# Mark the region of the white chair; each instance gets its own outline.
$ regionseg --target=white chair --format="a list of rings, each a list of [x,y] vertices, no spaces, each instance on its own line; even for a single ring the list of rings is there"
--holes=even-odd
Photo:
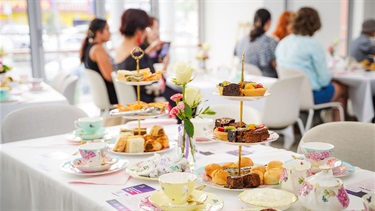
[[[310,142],[324,142],[332,144],[335,146],[333,156],[341,160],[351,164],[371,171],[375,171],[375,124],[358,122],[331,122],[319,125],[311,129],[304,134],[300,142],[297,153],[302,153],[300,147],[303,143]]]
[[[56,90],[61,93],[62,88],[64,80],[71,74],[64,72],[59,72],[53,79],[51,82],[51,87],[55,89]]]
[[[316,110],[318,110],[330,108],[336,108],[339,110],[340,116],[340,120],[344,122],[344,110],[340,102],[332,102],[319,104],[315,105],[314,102],[313,94],[309,79],[308,78],[306,74],[301,71],[285,68],[278,68],[279,79],[280,78],[286,78],[294,76],[299,75],[303,77],[303,81],[301,91],[300,105],[300,109],[303,111],[308,111],[308,116],[305,127],[305,131],[307,131],[312,127],[312,123],[315,109]]]
[[[124,105],[137,101],[137,96],[135,91],[134,86],[127,85],[116,80],[117,76],[117,73],[113,71],[111,75],[112,77],[115,89],[119,104]]]
[[[240,104],[238,101],[238,104],[230,104],[214,105],[210,106],[210,110],[211,109],[217,113],[214,115],[202,115],[202,117],[213,119],[213,120],[224,117],[230,117],[236,119],[236,121],[239,121],[240,117]],[[261,115],[259,111],[249,106],[244,105],[243,108],[243,120],[246,124],[250,124],[252,123],[257,124],[261,124],[262,120]]]
[[[263,76],[262,71],[256,66],[252,64],[245,63],[244,66],[244,70],[245,74],[259,76]],[[237,69],[240,70],[241,70],[242,66],[242,64],[237,64]]]
[[[265,98],[263,113],[263,117],[262,122],[270,129],[284,134],[284,148],[289,149],[293,144],[295,140],[293,129],[293,125],[297,120],[297,122],[302,135],[304,131],[302,120],[299,117],[299,109],[300,89],[303,77],[299,76],[298,76],[288,78],[279,80],[270,87],[268,91],[271,95]]]
[[[75,104],[75,92],[78,80],[78,76],[74,75],[69,75],[69,76],[65,78],[62,84],[61,91],[61,92],[67,99],[70,104],[73,105]]]
[[[38,106],[35,106],[18,109],[8,114],[5,118],[2,125],[2,142],[4,143],[35,138],[55,135],[67,133],[72,131],[75,129],[74,125],[74,121],[82,117],[86,117],[87,115],[83,110],[71,105],[42,105]]]
[[[88,82],[93,98],[95,105],[101,110],[101,114],[103,117],[107,117],[109,113],[109,110],[113,107],[110,102],[106,86],[104,81],[100,74],[90,69],[86,69],[85,71],[85,75],[88,80]]]

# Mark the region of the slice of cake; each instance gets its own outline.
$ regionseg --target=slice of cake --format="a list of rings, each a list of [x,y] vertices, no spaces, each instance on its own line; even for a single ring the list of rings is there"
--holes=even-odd
[[[235,119],[227,117],[222,117],[224,118],[219,118],[215,120],[215,127],[220,127],[229,126],[230,123],[234,123],[235,121]]]
[[[258,187],[260,184],[260,178],[258,174],[254,173],[250,173],[243,176],[243,187],[245,188],[249,188]]]
[[[231,84],[224,86],[223,85],[223,90],[222,95],[225,96],[240,96],[240,86],[239,84],[231,83]]]
[[[141,136],[128,136],[126,140],[126,143],[125,152],[130,153],[140,153],[144,152],[145,148],[144,149],[145,142],[144,138]]]
[[[241,176],[231,176],[227,177],[227,187],[231,189],[242,189],[243,187],[243,177]]]
[[[138,128],[134,128],[133,131],[134,135],[138,135],[142,135],[142,136],[146,134],[147,134],[147,129],[145,128],[140,128],[140,130],[139,130],[138,129]],[[139,133],[139,131],[140,131],[140,134]]]

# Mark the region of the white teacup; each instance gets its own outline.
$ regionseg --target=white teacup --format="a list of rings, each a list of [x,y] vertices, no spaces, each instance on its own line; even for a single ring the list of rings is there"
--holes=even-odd
[[[214,126],[214,122],[212,119],[206,118],[198,118],[191,119],[192,124],[193,122],[194,128],[194,137],[199,138],[207,137],[208,136],[207,133],[213,130]]]
[[[162,175],[159,178],[159,183],[165,195],[169,198],[171,206],[176,205],[182,205],[186,203],[189,195],[191,195],[191,194],[194,189],[197,177],[195,174],[188,173],[186,172],[173,172],[175,173],[170,173]]]
[[[106,156],[107,148],[105,143],[99,142],[93,142],[91,143],[87,143],[79,146],[78,149],[83,159],[87,164],[89,166],[100,166],[103,162]]]
[[[103,118],[101,117],[82,117],[84,118],[80,118],[74,122],[74,124],[77,129],[82,129],[85,133],[86,134],[94,134],[102,127],[103,123]]]
[[[38,90],[36,89],[41,89],[42,87],[43,78],[34,78],[31,80],[31,83],[32,89]]]

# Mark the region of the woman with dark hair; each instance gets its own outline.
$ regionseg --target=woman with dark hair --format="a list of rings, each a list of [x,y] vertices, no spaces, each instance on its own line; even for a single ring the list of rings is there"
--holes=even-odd
[[[146,36],[146,28],[150,25],[150,21],[149,17],[145,11],[138,9],[128,9],[122,14],[121,20],[120,33],[125,37],[121,43],[118,47],[115,52],[115,61],[117,70],[136,70],[136,60],[131,56],[131,52],[134,48],[139,46],[144,40]],[[141,101],[148,102],[146,103],[154,102],[155,95],[154,92],[147,92],[147,89],[150,89],[150,86],[141,86]],[[140,69],[146,68],[150,68],[150,71],[154,73],[155,72],[152,59],[151,59],[146,52],[143,57],[139,61],[139,65]],[[138,52],[134,55],[139,56],[141,52]]]
[[[245,63],[253,64],[259,68],[264,76],[277,78],[276,65],[274,53],[275,49],[277,45],[277,41],[270,37],[265,34],[269,28],[271,23],[271,15],[268,10],[264,9],[260,9],[256,11],[253,24],[253,27],[249,35],[240,40],[237,45],[235,51],[235,55],[241,58],[243,53],[245,53]]]
[[[332,77],[328,68],[325,56],[326,54],[321,44],[316,40],[311,37],[321,28],[321,24],[318,12],[314,8],[304,7],[298,11],[294,20],[292,29],[293,33],[279,42],[275,52],[277,63],[279,67],[294,69],[304,72],[309,78],[312,89],[315,104],[327,103],[333,101],[342,103],[342,104],[346,110],[347,94],[347,87],[335,81],[332,81]],[[338,111],[334,113],[334,120],[339,120],[339,115]]]
[[[290,11],[286,11],[284,12],[283,12],[279,19],[275,30],[273,34],[273,36],[278,40],[276,41],[280,41],[292,32],[292,20],[295,14],[293,14],[295,13]]]
[[[109,98],[111,104],[117,104],[118,102],[111,75],[113,68],[110,57],[107,52],[103,45],[105,43],[109,40],[111,35],[109,29],[109,27],[106,20],[96,18],[91,21],[86,37],[83,41],[82,46],[80,52],[80,59],[82,63],[84,63],[85,68],[90,69],[99,73],[102,77],[106,85]]]

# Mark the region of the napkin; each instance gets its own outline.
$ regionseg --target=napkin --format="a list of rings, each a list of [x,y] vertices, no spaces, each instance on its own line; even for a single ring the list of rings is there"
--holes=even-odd
[[[87,184],[106,185],[125,185],[128,180],[130,176],[127,174],[126,174],[125,170],[123,170],[121,171],[109,174],[91,177],[86,178],[84,179],[71,181],[68,183],[73,184]]]
[[[166,125],[177,124],[177,119],[148,119],[140,121],[141,127],[146,127],[156,125]],[[138,126],[138,121],[132,121],[125,124],[126,129],[127,128],[133,128]]]

